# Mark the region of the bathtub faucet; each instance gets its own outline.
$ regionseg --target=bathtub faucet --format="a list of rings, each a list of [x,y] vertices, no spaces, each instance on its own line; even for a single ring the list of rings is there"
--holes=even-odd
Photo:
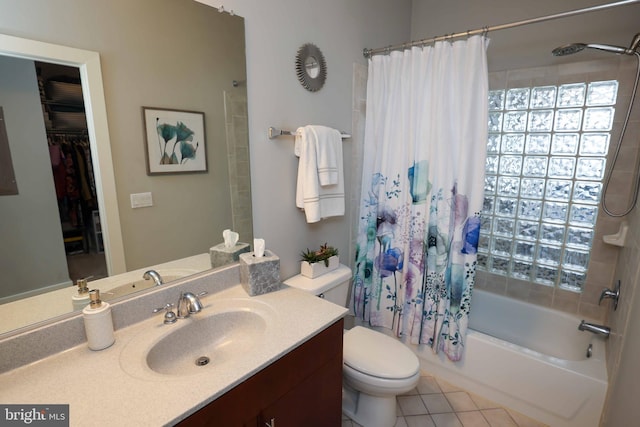
[[[578,328],[581,331],[588,331],[600,335],[605,336],[603,337],[608,338],[610,334],[610,327],[586,322],[582,320]]]

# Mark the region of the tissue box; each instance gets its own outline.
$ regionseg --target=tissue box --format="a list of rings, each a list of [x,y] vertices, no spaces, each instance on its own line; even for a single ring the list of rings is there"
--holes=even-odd
[[[270,251],[265,249],[264,257],[255,257],[253,253],[243,253],[239,255],[240,267],[240,277],[241,285],[250,296],[260,295],[266,293],[280,289],[282,286],[280,279],[280,268],[279,257]]]
[[[234,247],[228,248],[222,243],[210,248],[210,259],[212,268],[215,268],[237,262],[241,253],[250,252],[250,245],[247,243],[238,242]]]

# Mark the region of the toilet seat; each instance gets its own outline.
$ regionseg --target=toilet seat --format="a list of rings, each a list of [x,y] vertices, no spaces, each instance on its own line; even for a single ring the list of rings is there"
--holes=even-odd
[[[413,377],[419,372],[419,361],[416,355],[407,347],[400,342],[379,332],[361,326],[357,326],[345,332],[343,343],[343,356],[344,364],[355,371],[374,377],[391,380],[398,379],[405,379]]]
[[[408,391],[414,388],[419,380],[420,376],[420,372],[416,372],[413,376],[407,378],[397,379],[382,378],[367,374],[361,372],[353,369],[347,365],[343,363],[343,374],[344,384],[349,386],[358,391],[375,396],[394,396]]]

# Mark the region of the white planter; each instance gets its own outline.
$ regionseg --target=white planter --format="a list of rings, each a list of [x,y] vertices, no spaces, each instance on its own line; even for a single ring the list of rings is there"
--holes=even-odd
[[[331,271],[337,269],[339,265],[339,256],[333,256],[329,258],[329,263],[327,267],[324,261],[319,262],[310,264],[309,262],[305,261],[301,261],[301,274],[306,277],[310,278],[314,278]]]

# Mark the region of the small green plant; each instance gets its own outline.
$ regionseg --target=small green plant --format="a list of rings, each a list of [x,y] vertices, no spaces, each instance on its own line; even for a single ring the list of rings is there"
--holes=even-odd
[[[338,255],[338,250],[326,243],[323,245],[321,245],[320,249],[316,251],[312,251],[307,248],[306,250],[301,253],[302,260],[307,262],[311,264],[323,261],[328,268],[329,262],[329,258]]]

